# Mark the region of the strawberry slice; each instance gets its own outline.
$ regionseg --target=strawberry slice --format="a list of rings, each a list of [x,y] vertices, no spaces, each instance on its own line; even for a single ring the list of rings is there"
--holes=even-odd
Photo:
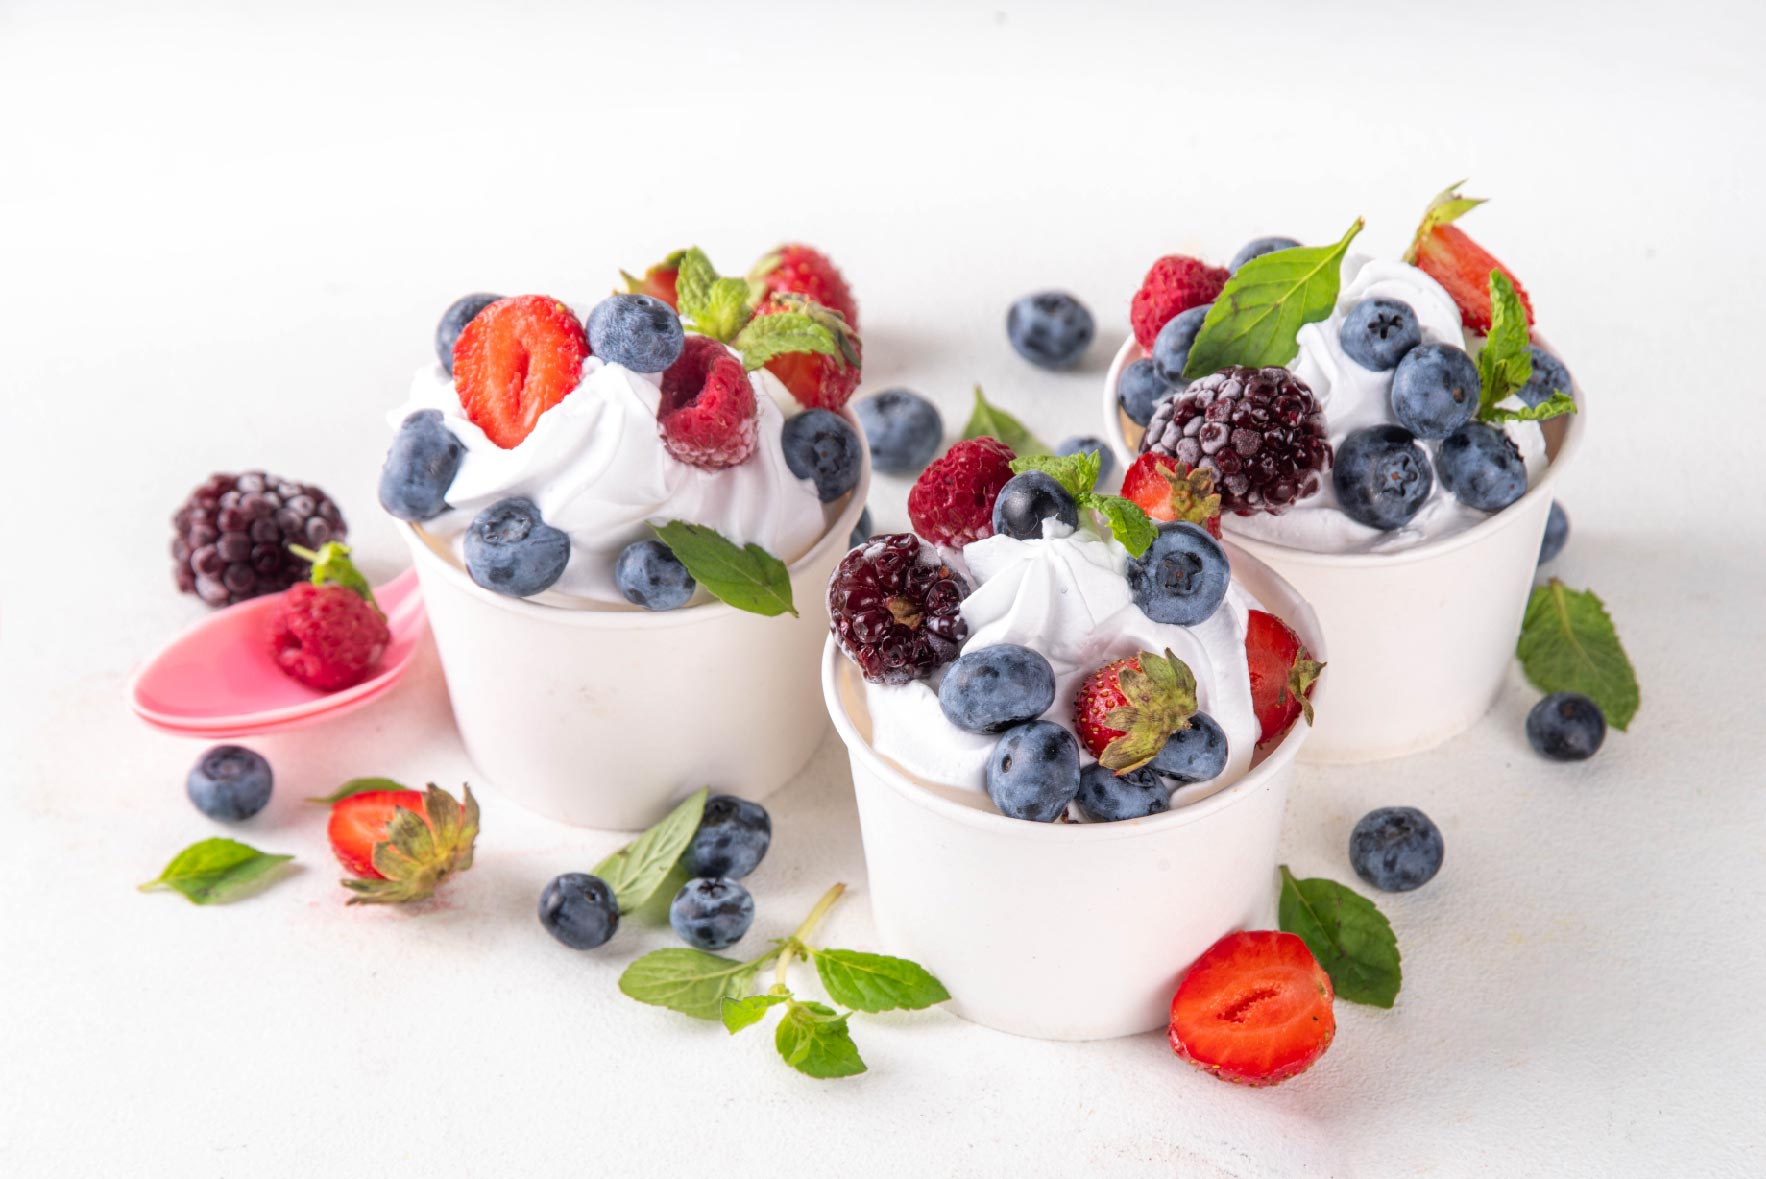
[[[1457,184],[1440,193],[1428,206],[1405,259],[1439,282],[1460,309],[1464,328],[1485,335],[1491,328],[1490,275],[1493,270],[1501,270],[1512,282],[1531,326],[1535,319],[1529,298],[1514,273],[1452,223],[1483,201],[1459,195]]]
[[[481,311],[462,332],[454,347],[454,374],[456,390],[465,413],[498,446],[509,450],[528,437],[541,415],[568,395],[579,383],[583,361],[591,352],[582,325],[564,304],[546,296],[529,295],[500,300]]]
[[[334,854],[347,870],[358,877],[384,879],[372,862],[375,845],[389,841],[387,826],[401,807],[420,816],[424,814],[424,794],[416,790],[369,791],[346,798],[333,805],[326,831]]]
[[[1226,935],[1198,958],[1180,983],[1172,1002],[1168,1037],[1176,1055],[1220,1079],[1254,1087],[1271,1086],[1302,1073],[1322,1057],[1334,1038],[1333,991],[1329,977],[1302,940],[1294,934],[1274,931],[1240,931]]]
[[[1121,494],[1135,503],[1153,519],[1161,522],[1182,521],[1202,525],[1217,539],[1221,539],[1220,496],[1214,491],[1213,472],[1205,468],[1192,469],[1168,455],[1150,451],[1138,457],[1125,474]]]
[[[1254,610],[1249,612],[1245,644],[1249,668],[1249,684],[1255,714],[1260,724],[1259,746],[1281,736],[1303,712],[1312,723],[1311,693],[1324,664],[1314,661],[1295,632],[1277,617],[1264,611]]]

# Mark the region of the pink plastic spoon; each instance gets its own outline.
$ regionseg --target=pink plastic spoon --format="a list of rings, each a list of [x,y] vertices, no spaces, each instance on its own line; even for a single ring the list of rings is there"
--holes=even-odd
[[[265,595],[219,611],[186,629],[145,661],[129,682],[127,693],[131,709],[151,726],[170,733],[211,738],[241,737],[292,728],[337,716],[368,703],[388,690],[408,668],[428,625],[415,571],[409,570],[374,591],[377,603],[386,616],[391,636],[377,675],[350,688],[328,693],[307,687],[282,672],[271,657],[268,638],[270,614],[280,595]]]

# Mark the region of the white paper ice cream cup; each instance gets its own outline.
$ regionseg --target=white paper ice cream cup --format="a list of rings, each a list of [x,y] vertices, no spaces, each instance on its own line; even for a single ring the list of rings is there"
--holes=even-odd
[[[956,1014],[1005,1032],[1049,1040],[1101,1039],[1164,1028],[1178,977],[1198,955],[1230,930],[1273,927],[1277,886],[1277,843],[1298,752],[1310,730],[1301,721],[1245,776],[1201,800],[1143,819],[1094,824],[1044,824],[1004,817],[981,793],[920,783],[871,748],[863,679],[830,638],[823,653],[822,684],[828,709],[849,753],[865,851],[871,904],[884,949],[920,962],[947,986]],[[1315,651],[1324,646],[1313,612],[1276,573],[1228,544],[1235,576],[1268,608],[1293,625]],[[1329,707],[1329,670],[1313,695],[1320,713]]]
[[[1357,763],[1403,756],[1433,748],[1469,728],[1491,707],[1506,676],[1531,585],[1555,484],[1586,433],[1587,398],[1576,388],[1577,413],[1541,423],[1550,462],[1519,501],[1467,530],[1395,552],[1374,554],[1323,554],[1246,537],[1231,537],[1238,546],[1275,568],[1315,609],[1331,646],[1331,709],[1318,715],[1318,729],[1303,754],[1308,763]],[[1106,378],[1103,402],[1105,436],[1126,466],[1137,456],[1142,429],[1121,412],[1115,389],[1123,368],[1143,354],[1131,337],[1116,357]]]

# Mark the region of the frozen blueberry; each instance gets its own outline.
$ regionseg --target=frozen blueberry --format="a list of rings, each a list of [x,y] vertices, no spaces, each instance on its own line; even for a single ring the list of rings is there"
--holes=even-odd
[[[1561,761],[1585,760],[1599,750],[1606,732],[1606,723],[1599,707],[1587,697],[1577,693],[1559,692],[1548,696],[1538,702],[1529,713],[1526,722],[1527,737],[1534,750],[1546,758]]]
[[[1082,813],[1095,822],[1109,822],[1139,818],[1169,810],[1170,790],[1156,773],[1144,768],[1119,775],[1099,764],[1092,764],[1081,770],[1079,790],[1075,799]]]
[[[606,943],[618,931],[619,911],[613,892],[601,878],[583,873],[566,873],[553,878],[543,890],[537,907],[540,923],[561,943],[573,949],[583,950],[594,949]]]
[[[1554,560],[1561,552],[1567,541],[1570,526],[1567,514],[1560,503],[1554,500],[1550,507],[1539,553],[1538,564],[1542,566]]]
[[[1074,529],[1078,524],[1078,503],[1053,477],[1044,472],[1032,470],[1015,475],[1001,488],[996,499],[992,519],[993,533],[1025,540],[1043,539],[1043,520],[1053,519]]]
[[[1476,365],[1464,350],[1452,345],[1418,344],[1403,354],[1393,374],[1390,397],[1393,412],[1399,423],[1418,437],[1431,440],[1441,440],[1471,420],[1478,408],[1481,394],[1479,374]]]
[[[754,901],[747,889],[737,881],[723,878],[698,878],[687,881],[671,902],[669,913],[670,923],[676,934],[691,946],[706,951],[722,950],[740,940],[752,924],[755,912]]]
[[[1229,275],[1235,273],[1247,262],[1262,255],[1286,249],[1296,248],[1301,244],[1294,239],[1283,236],[1267,236],[1254,239],[1241,248],[1230,260],[1228,266]]]
[[[1229,750],[1227,736],[1219,724],[1205,712],[1198,711],[1189,718],[1189,726],[1173,734],[1147,767],[1161,775],[1180,783],[1205,782],[1218,777],[1225,771]]]
[[[251,818],[266,806],[272,794],[273,776],[268,760],[252,750],[236,745],[218,745],[205,752],[187,776],[186,789],[191,802],[208,817],[223,822],[239,822]]]
[[[1400,426],[1385,424],[1353,431],[1337,449],[1331,477],[1343,512],[1364,525],[1388,531],[1402,526],[1415,516],[1429,496],[1434,478],[1426,451],[1409,431]]]
[[[1353,869],[1370,885],[1387,892],[1411,891],[1426,883],[1437,874],[1443,862],[1444,846],[1440,830],[1423,812],[1411,807],[1383,807],[1370,812],[1357,823],[1349,839],[1349,856]]]
[[[464,444],[445,426],[440,410],[427,409],[415,412],[404,419],[389,449],[380,478],[378,493],[380,503],[388,513],[401,520],[416,521],[431,519],[447,510],[446,494],[457,473],[465,454]]]
[[[862,445],[856,431],[838,414],[818,408],[807,410],[786,420],[782,434],[782,449],[788,467],[796,477],[813,481],[820,502],[829,503],[850,491],[858,481],[862,456]]]
[[[1107,444],[1100,437],[1087,435],[1071,437],[1063,441],[1056,447],[1055,452],[1057,456],[1068,456],[1085,452],[1096,453],[1100,459],[1098,480],[1100,485],[1107,479],[1113,470],[1115,459]]]
[[[1013,644],[999,644],[968,651],[950,665],[938,689],[939,702],[946,718],[958,728],[974,733],[999,733],[1039,717],[1053,705],[1056,689],[1055,674],[1049,661],[1033,649]]]
[[[1436,465],[1443,487],[1462,502],[1480,511],[1497,512],[1515,502],[1526,492],[1528,483],[1527,471],[1515,444],[1502,429],[1479,422],[1468,422],[1449,435],[1436,450]]]
[[[1130,420],[1143,427],[1148,424],[1158,401],[1180,388],[1165,379],[1151,358],[1140,358],[1127,365],[1118,380],[1117,393],[1118,402]]]
[[[1187,364],[1192,346],[1202,323],[1213,303],[1186,309],[1168,321],[1156,335],[1151,350],[1151,358],[1161,377],[1170,385],[1184,383],[1184,369]]]
[[[1420,326],[1413,308],[1403,301],[1385,298],[1368,298],[1356,302],[1345,316],[1340,329],[1340,341],[1344,351],[1355,363],[1371,371],[1386,371],[1394,369],[1405,355],[1421,342]]]
[[[1142,556],[1129,559],[1126,576],[1135,603],[1152,621],[1181,626],[1194,626],[1212,616],[1225,598],[1231,575],[1229,560],[1219,543],[1204,530],[1190,523],[1166,523],[1159,526],[1158,536]]]
[[[622,550],[615,562],[614,573],[616,587],[627,601],[651,611],[668,611],[684,606],[693,596],[697,583],[670,548],[659,540],[647,539],[631,543]]]
[[[943,437],[943,423],[937,408],[925,397],[906,389],[894,388],[860,400],[855,409],[871,453],[873,466],[879,471],[890,474],[914,474],[923,469],[938,451]]]
[[[451,376],[453,372],[453,352],[454,346],[463,330],[482,310],[500,299],[498,295],[483,293],[475,293],[460,298],[448,307],[437,326],[435,334],[436,352],[444,370]]]
[[[1562,361],[1553,354],[1537,345],[1530,345],[1532,368],[1531,376],[1525,385],[1517,391],[1517,395],[1529,406],[1536,406],[1549,398],[1553,392],[1561,392],[1567,395],[1572,395],[1572,379]]]
[[[1078,742],[1071,732],[1052,721],[1036,720],[1008,730],[994,748],[985,770],[986,790],[997,809],[1008,817],[1049,823],[1059,817],[1078,792],[1080,781]]]
[[[1026,296],[1011,304],[1007,318],[1008,337],[1015,351],[1038,367],[1054,369],[1071,367],[1093,340],[1095,326],[1090,311],[1072,295],[1062,292],[1049,291]]]
[[[857,547],[874,534],[874,523],[871,511],[868,505],[862,509],[859,517],[849,538],[849,548]]]
[[[481,587],[511,596],[526,597],[541,592],[559,580],[570,557],[569,536],[545,523],[534,502],[523,497],[510,497],[490,506],[475,517],[464,538],[465,563],[472,580]]]
[[[759,866],[769,848],[772,831],[769,813],[760,804],[730,795],[716,794],[707,799],[699,826],[683,857],[683,867],[695,877],[741,878],[749,875]]]
[[[649,295],[622,293],[605,298],[591,310],[585,327],[592,353],[607,363],[620,365],[635,372],[662,373],[679,358],[684,346],[684,331],[676,312],[666,303]]]

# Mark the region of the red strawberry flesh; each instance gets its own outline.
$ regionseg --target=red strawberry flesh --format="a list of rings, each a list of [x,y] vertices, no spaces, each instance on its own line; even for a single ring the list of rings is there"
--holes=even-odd
[[[1226,935],[1197,959],[1181,981],[1172,1002],[1168,1038],[1178,1056],[1223,1080],[1255,1087],[1273,1085],[1302,1073],[1322,1057],[1334,1038],[1333,990],[1328,976],[1302,940],[1294,934],[1274,931],[1243,931]]]
[[[583,361],[591,352],[582,326],[563,303],[545,296],[529,295],[500,300],[481,311],[462,332],[454,347],[454,382],[464,412],[499,448],[514,448],[530,434],[541,415],[566,397],[579,383]]]

